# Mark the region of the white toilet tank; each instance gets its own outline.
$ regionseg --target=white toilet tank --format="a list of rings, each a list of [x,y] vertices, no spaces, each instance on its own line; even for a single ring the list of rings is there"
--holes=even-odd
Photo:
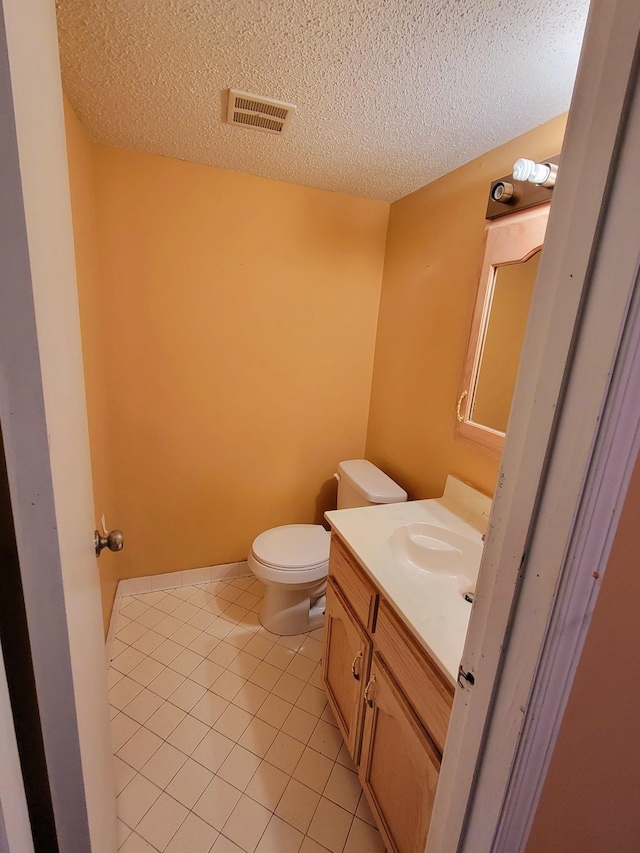
[[[408,496],[406,491],[382,471],[370,462],[362,458],[340,462],[338,466],[338,472],[335,476],[338,482],[337,508],[342,509],[379,504],[402,502],[406,501]]]

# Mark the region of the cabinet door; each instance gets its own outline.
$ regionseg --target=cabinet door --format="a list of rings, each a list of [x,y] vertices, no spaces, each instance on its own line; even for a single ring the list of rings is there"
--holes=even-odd
[[[329,577],[326,602],[322,679],[328,699],[352,758],[358,764],[363,710],[362,692],[368,678],[371,656],[371,642],[334,582]]]
[[[431,741],[415,716],[406,699],[379,658],[375,654],[369,681],[365,690],[365,711],[360,776],[361,782],[385,839],[388,850],[394,853],[424,853],[440,766],[440,758]]]

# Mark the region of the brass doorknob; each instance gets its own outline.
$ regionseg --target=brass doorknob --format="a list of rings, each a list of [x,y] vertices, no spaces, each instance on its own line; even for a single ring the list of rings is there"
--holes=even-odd
[[[109,532],[108,536],[101,536],[99,531],[96,529],[94,539],[96,556],[100,556],[101,551],[106,547],[112,551],[120,551],[123,547],[123,534],[121,530],[116,529]]]

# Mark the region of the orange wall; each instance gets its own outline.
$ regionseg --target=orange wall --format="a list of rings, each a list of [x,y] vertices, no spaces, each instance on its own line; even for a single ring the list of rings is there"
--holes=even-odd
[[[483,254],[486,204],[490,181],[510,171],[514,160],[523,155],[538,159],[557,153],[561,147],[567,116],[561,116],[467,164],[391,205],[379,315],[366,455],[404,486],[412,499],[441,496],[448,473],[453,473],[480,489],[492,495],[499,461],[453,438],[457,397]]]
[[[640,514],[640,461],[636,461],[629,490],[563,720],[527,848],[526,853],[628,853],[639,850],[637,819],[640,791],[640,680],[636,677],[637,655],[640,648],[640,622],[636,606],[640,598],[640,574],[638,567],[637,531]]]
[[[94,169],[101,280],[100,306],[106,321],[104,370],[98,382],[109,406],[111,454],[116,507],[108,522],[123,529],[127,541],[118,563],[123,578],[244,560],[256,534],[274,525],[318,520],[335,499],[333,473],[339,460],[364,454],[374,347],[389,204],[372,201],[134,151],[95,146]]]
[[[95,507],[98,517],[105,512],[107,523],[116,522],[116,512],[112,486],[111,458],[108,417],[104,388],[105,368],[102,316],[104,305],[101,296],[97,252],[92,159],[94,147],[88,139],[69,102],[65,97],[64,105],[75,249],[76,267],[81,325],[84,367]],[[101,584],[104,623],[106,631],[118,580],[118,556],[104,550],[98,563]]]

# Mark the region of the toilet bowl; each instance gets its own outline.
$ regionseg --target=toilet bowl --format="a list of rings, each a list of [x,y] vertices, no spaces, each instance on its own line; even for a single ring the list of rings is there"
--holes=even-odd
[[[324,606],[329,562],[330,534],[322,525],[306,524],[293,524],[272,528],[259,535],[254,541],[248,559],[248,564],[255,576],[265,584],[266,588],[259,615],[262,625],[273,634],[289,635],[307,632],[321,626],[324,620]],[[343,509],[407,501],[407,493],[383,472],[367,460],[358,459],[340,462],[335,476],[338,482],[337,507]]]
[[[248,565],[256,577],[266,585],[264,600],[259,614],[262,625],[274,634],[291,635],[306,632],[322,625],[324,620],[324,596],[327,582],[330,535],[321,525],[297,524],[273,528],[259,535],[254,541],[248,559]]]

